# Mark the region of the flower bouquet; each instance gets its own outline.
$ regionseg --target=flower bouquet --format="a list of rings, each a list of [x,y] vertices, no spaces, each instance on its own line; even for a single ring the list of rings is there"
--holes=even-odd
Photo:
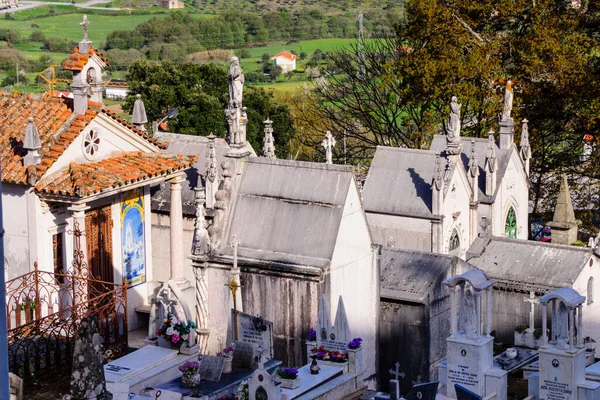
[[[189,334],[191,330],[196,328],[196,324],[189,319],[187,323],[184,321],[179,319],[171,313],[168,313],[161,328],[157,329],[157,334],[162,337],[171,344],[171,347],[178,348],[184,343],[188,343]]]
[[[363,340],[362,338],[354,338],[353,340],[348,343],[348,348],[351,349],[356,349],[360,348],[361,344]]]
[[[199,363],[195,361],[187,361],[178,367],[179,371],[183,374],[181,378],[182,386],[190,388],[197,386],[200,382]]]
[[[294,389],[300,385],[297,378],[298,374],[298,370],[295,368],[281,367],[277,369],[277,374],[281,380],[281,388]]]
[[[312,342],[316,341],[316,332],[315,330],[311,328],[308,332],[308,337],[307,341]]]
[[[347,362],[348,358],[347,354],[336,351],[331,351],[327,350],[322,346],[320,347],[311,349],[311,357],[315,357],[318,360],[334,362],[341,363]]]

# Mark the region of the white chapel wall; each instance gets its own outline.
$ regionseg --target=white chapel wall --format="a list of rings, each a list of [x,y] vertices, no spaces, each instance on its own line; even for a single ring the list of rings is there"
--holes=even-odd
[[[29,237],[30,228],[28,224],[29,213],[35,210],[29,210],[28,206],[26,190],[25,186],[2,183],[2,215],[5,232],[4,239],[4,261],[7,274],[6,281],[28,272],[33,268],[33,261],[30,254]]]
[[[513,151],[503,179],[498,182],[499,187],[495,203],[492,208],[493,217],[492,227],[494,236],[505,236],[505,228],[506,218],[510,206],[514,207],[517,218],[517,239],[528,239],[528,199],[529,191],[528,182],[521,162],[516,151]]]
[[[583,304],[583,336],[589,336],[593,338],[598,342],[600,341],[600,298],[599,294],[600,288],[600,260],[597,256],[593,255],[588,263],[584,267],[581,273],[572,286],[574,290],[578,291],[580,295],[585,296],[586,300]],[[592,303],[588,304],[589,295],[588,288],[588,280],[593,277],[593,286]]]
[[[448,253],[451,235],[456,228],[460,239],[460,249],[459,256],[463,257],[470,245],[470,219],[469,221],[470,203],[469,190],[467,187],[468,183],[465,176],[457,168],[453,174],[448,187],[442,208],[442,212],[444,217],[442,222],[443,230],[443,241],[442,245],[443,253]]]
[[[334,322],[339,296],[343,297],[350,327],[353,337],[363,337],[365,349],[363,353],[364,361],[367,367],[365,377],[375,374],[377,325],[379,286],[378,275],[367,222],[364,214],[355,182],[352,180],[344,208],[329,272],[325,276],[325,280],[330,282],[325,287],[327,300],[330,307],[330,319]]]

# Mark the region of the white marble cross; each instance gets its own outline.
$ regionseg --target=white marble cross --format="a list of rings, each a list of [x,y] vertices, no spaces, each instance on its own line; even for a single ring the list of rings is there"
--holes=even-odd
[[[332,155],[333,147],[335,146],[336,142],[335,138],[333,136],[330,131],[327,131],[326,138],[323,140],[322,145],[325,148],[326,152],[326,163],[329,164],[333,164],[332,159]]]
[[[176,305],[178,301],[177,298],[171,298],[170,295],[170,291],[168,288],[164,287],[156,296],[156,300],[162,304],[163,308],[164,315],[163,318],[166,318],[166,316],[170,311],[170,309],[172,305]]]
[[[84,14],[83,18],[83,22],[82,22],[78,25],[83,26],[84,32],[84,40],[88,40],[88,28],[89,22],[87,18],[87,15]]]
[[[534,328],[535,314],[535,304],[539,304],[539,300],[535,297],[535,292],[531,291],[529,297],[525,297],[523,302],[529,302],[530,304],[529,325],[529,329],[533,330]]]
[[[392,369],[388,370],[390,374],[395,376],[395,380],[398,380],[399,377],[404,378],[405,378],[405,373],[403,372],[399,372],[400,363],[396,361],[395,366],[395,371]]]

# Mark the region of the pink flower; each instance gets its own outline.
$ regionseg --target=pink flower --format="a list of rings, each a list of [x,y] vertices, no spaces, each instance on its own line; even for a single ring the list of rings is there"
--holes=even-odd
[[[178,343],[181,339],[180,335],[177,333],[173,333],[172,337],[172,341],[174,344]]]

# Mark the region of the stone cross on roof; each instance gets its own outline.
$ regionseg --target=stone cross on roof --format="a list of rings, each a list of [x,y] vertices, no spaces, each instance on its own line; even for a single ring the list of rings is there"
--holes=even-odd
[[[88,35],[88,26],[90,23],[87,18],[87,15],[84,14],[83,18],[83,22],[82,22],[78,25],[83,26],[84,34],[84,39],[82,39],[86,41],[89,40]]]
[[[326,136],[327,137],[323,140],[322,145],[325,148],[326,152],[326,163],[329,164],[333,164],[332,159],[332,155],[333,147],[335,146],[336,142],[335,138],[333,136],[330,131],[327,131]]]
[[[399,377],[404,378],[405,378],[405,373],[403,372],[399,372],[400,364],[401,363],[397,362],[395,364],[395,371],[394,369],[390,369],[389,372],[391,375],[394,375],[396,381]]]

